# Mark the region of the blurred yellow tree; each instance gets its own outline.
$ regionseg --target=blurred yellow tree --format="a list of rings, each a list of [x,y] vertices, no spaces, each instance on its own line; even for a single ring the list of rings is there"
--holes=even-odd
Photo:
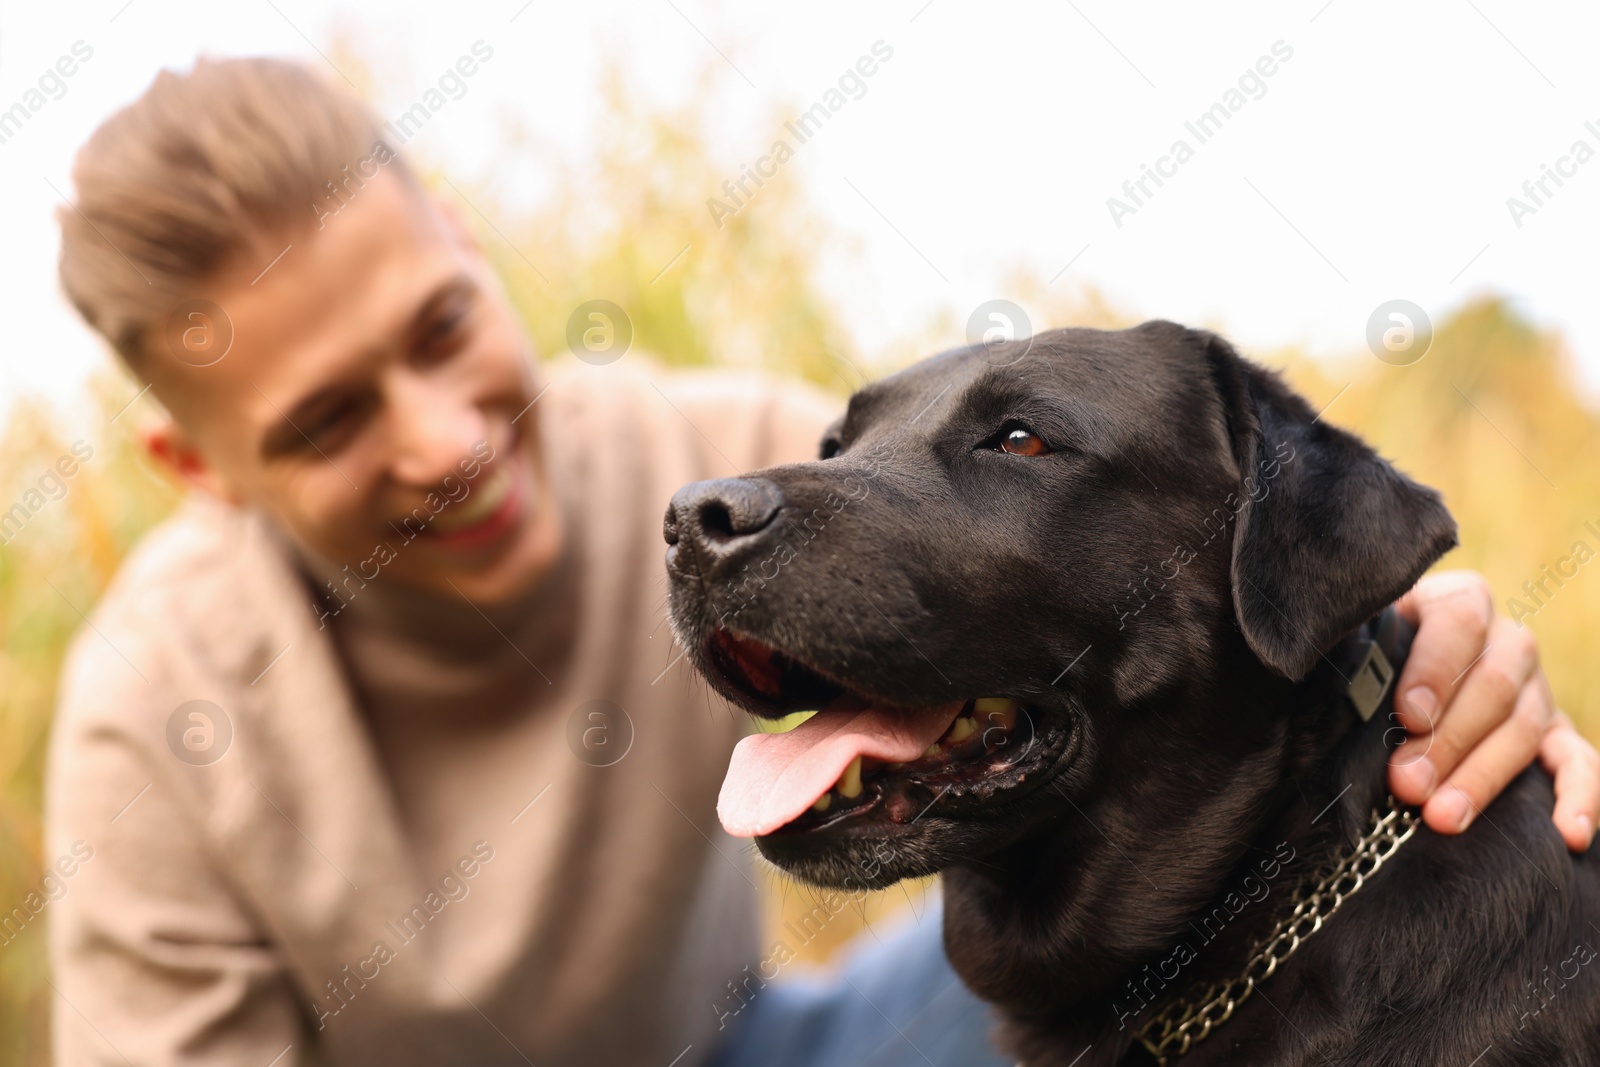
[[[482,243],[507,280],[538,350],[548,356],[565,352],[567,320],[578,304],[602,298],[622,306],[632,320],[635,348],[677,366],[721,365],[799,375],[838,392],[860,385],[858,350],[815,284],[816,264],[824,244],[849,240],[827,230],[805,202],[798,174],[789,169],[768,182],[748,208],[716,224],[705,203],[739,167],[719,164],[710,151],[699,105],[664,111],[642,103],[620,71],[613,69],[602,84],[608,115],[594,133],[590,156],[579,165],[555,163],[541,155],[541,166],[559,168],[553,196],[534,212],[520,217],[490,190],[472,194],[469,222],[477,215]],[[529,151],[526,140],[512,136],[507,152]]]

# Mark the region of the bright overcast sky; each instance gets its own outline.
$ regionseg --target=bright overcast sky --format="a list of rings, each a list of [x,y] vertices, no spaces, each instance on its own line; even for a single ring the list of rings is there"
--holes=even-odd
[[[960,323],[1020,263],[1061,285],[1092,282],[1130,313],[1223,327],[1249,351],[1296,343],[1319,355],[1361,350],[1369,316],[1382,302],[1404,297],[1438,318],[1478,292],[1503,292],[1539,324],[1567,334],[1592,389],[1600,391],[1600,157],[1577,163],[1575,141],[1600,153],[1600,15],[1594,5],[1517,4],[1502,0],[1396,3],[1348,0],[1223,5],[995,2],[740,4],[685,0],[571,4],[544,0],[446,4],[376,2],[100,0],[0,5],[0,111],[16,103],[79,40],[94,54],[0,151],[0,204],[4,205],[0,308],[8,332],[0,390],[41,392],[69,405],[104,355],[69,312],[54,283],[56,188],[66,192],[72,151],[106,115],[138,94],[160,66],[186,66],[197,53],[302,55],[313,60],[341,35],[374,61],[383,113],[399,113],[479,39],[495,51],[467,88],[408,147],[462,183],[493,179],[497,132],[508,113],[562,151],[581,157],[597,101],[599,58],[619,57],[654,98],[681,103],[707,61],[721,69],[713,105],[715,148],[734,174],[773,142],[772,107],[815,103],[879,40],[894,54],[783,171],[863,254],[822,278],[868,356],[948,309]],[[1271,76],[1247,81],[1225,125],[1202,143],[1188,128],[1277,47]],[[1121,190],[1183,139],[1193,157],[1160,164],[1170,175],[1136,206]],[[1547,166],[1569,172],[1533,205],[1521,188]],[[1138,210],[1114,221],[1106,200],[1115,195]],[[1514,220],[1506,200],[1515,195],[1538,209]]]

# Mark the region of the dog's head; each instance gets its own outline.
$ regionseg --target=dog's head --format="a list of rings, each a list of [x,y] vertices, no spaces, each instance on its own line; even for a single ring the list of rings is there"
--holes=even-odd
[[[1407,588],[1455,539],[1454,525],[1435,493],[1406,479],[1355,438],[1323,422],[1299,396],[1212,334],[1155,321],[1127,331],[1059,330],[1023,342],[945,352],[860,391],[822,443],[821,459],[684,487],[665,516],[673,625],[696,665],[717,690],[761,718],[817,711],[794,731],[748,737],[737,749],[718,807],[729,832],[755,837],[767,858],[809,881],[847,887],[879,886],[982,857],[1049,821],[1118,749],[1113,740],[1150,707],[1233,680],[1243,666],[1276,680],[1303,678],[1336,641]]]

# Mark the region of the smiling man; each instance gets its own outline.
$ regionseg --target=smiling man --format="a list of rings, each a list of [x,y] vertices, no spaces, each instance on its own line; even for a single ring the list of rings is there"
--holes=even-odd
[[[59,1064],[527,1063],[558,1064],[839,1063],[842,1049],[879,1063],[979,1063],[986,1016],[943,965],[935,922],[854,967],[849,988],[755,984],[759,899],[747,855],[717,828],[713,803],[743,721],[690,682],[662,623],[661,512],[679,484],[813,455],[833,406],[790,384],[578,365],[542,380],[512,306],[481,251],[396,158],[348,194],[336,216],[317,207],[348,166],[388,150],[377,122],[355,97],[292,63],[202,60],[188,75],[168,74],[96,132],[75,163],[76,206],[62,213],[64,289],[169,413],[148,448],[194,487],[187,504],[134,552],[71,649],[50,759],[48,848],[64,855],[80,840],[94,850],[50,915]],[[1555,714],[1532,644],[1496,620],[1480,579],[1446,575],[1423,584],[1405,606],[1421,628],[1402,688],[1415,699],[1394,788],[1451,832],[1541,750],[1558,777],[1557,821],[1573,848],[1587,847],[1600,797],[1593,751]]]

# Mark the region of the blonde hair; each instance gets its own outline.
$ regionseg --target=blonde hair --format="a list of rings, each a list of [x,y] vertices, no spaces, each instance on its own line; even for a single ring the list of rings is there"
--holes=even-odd
[[[374,155],[395,156],[373,111],[351,90],[296,62],[266,58],[202,59],[186,75],[163,70],[140,98],[105,121],[78,152],[73,169],[77,203],[57,209],[63,235],[58,274],[66,294],[91,327],[104,336],[134,373],[149,378],[141,368],[173,307],[195,297],[195,289],[223,270],[271,245],[271,239],[317,220],[353,165]],[[411,180],[397,156],[389,166]]]

